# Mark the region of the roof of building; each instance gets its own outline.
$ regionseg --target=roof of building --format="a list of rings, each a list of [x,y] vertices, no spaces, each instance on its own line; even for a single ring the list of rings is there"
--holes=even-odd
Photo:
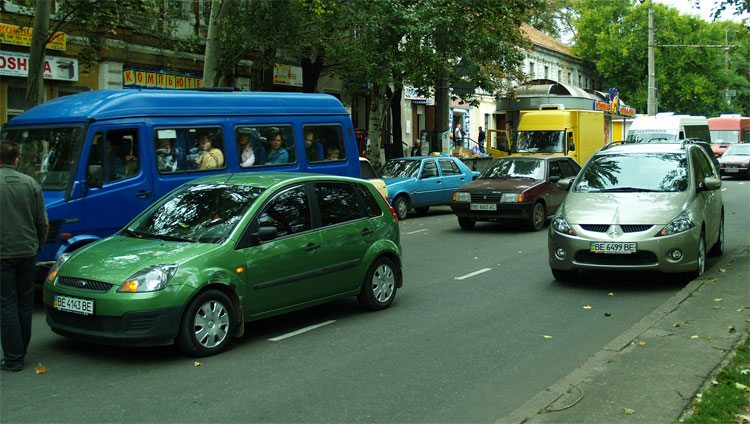
[[[571,52],[571,47],[540,31],[525,23],[521,23],[521,29],[523,32],[532,43],[573,57],[578,57]]]

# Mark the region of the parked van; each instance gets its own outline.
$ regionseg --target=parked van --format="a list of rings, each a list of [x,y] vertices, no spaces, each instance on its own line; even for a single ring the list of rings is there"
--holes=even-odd
[[[674,142],[684,139],[699,139],[711,144],[711,136],[706,116],[676,115],[672,112],[664,112],[651,116],[640,116],[636,117],[630,127],[627,137],[626,142],[633,143]]]
[[[134,90],[99,90],[58,98],[35,107],[15,117],[5,125],[0,136],[0,142],[15,141],[22,147],[18,170],[35,177],[42,187],[50,223],[47,241],[38,257],[38,278],[43,276],[59,255],[113,234],[153,202],[183,183],[209,174],[263,171],[313,172],[361,178],[356,139],[349,113],[335,97],[321,94]]]
[[[721,156],[731,144],[750,142],[750,117],[745,117],[738,114],[723,114],[719,117],[709,118],[708,123],[712,139],[712,148],[716,156]]]

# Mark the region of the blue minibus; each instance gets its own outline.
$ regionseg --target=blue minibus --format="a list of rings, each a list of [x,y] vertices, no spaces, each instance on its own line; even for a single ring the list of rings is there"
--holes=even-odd
[[[37,277],[41,280],[59,255],[113,234],[153,202],[183,183],[202,176],[218,173],[269,171],[314,172],[361,178],[357,144],[350,116],[338,99],[326,94],[146,90],[120,89],[92,91],[54,99],[30,109],[15,117],[2,128],[0,142],[13,141],[20,143],[19,170],[35,177],[42,187],[50,224],[46,243],[37,258]]]

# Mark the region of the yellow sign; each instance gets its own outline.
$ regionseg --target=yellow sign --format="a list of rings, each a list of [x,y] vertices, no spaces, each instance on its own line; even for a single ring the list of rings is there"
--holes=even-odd
[[[21,27],[14,25],[0,24],[0,42],[10,44],[24,46],[30,46],[32,37],[33,29],[28,27]],[[56,32],[52,39],[45,48],[50,49],[64,51],[66,50],[66,33]]]

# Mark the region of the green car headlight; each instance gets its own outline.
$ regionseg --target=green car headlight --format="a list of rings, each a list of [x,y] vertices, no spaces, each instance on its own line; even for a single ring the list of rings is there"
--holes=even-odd
[[[674,219],[656,234],[656,236],[663,236],[676,234],[687,231],[691,229],[695,226],[690,216],[687,212],[688,211],[684,211]]]
[[[47,280],[54,281],[60,268],[68,259],[72,254],[68,252],[69,253],[64,253],[60,255],[53,266],[48,273]]]
[[[134,274],[129,278],[118,288],[117,292],[126,292],[130,293],[141,292],[150,292],[164,289],[169,283],[176,272],[178,264],[163,264],[150,266],[139,271]]]
[[[460,192],[460,191],[454,193],[454,201],[459,202],[470,202],[471,200],[471,194],[468,192]]]

